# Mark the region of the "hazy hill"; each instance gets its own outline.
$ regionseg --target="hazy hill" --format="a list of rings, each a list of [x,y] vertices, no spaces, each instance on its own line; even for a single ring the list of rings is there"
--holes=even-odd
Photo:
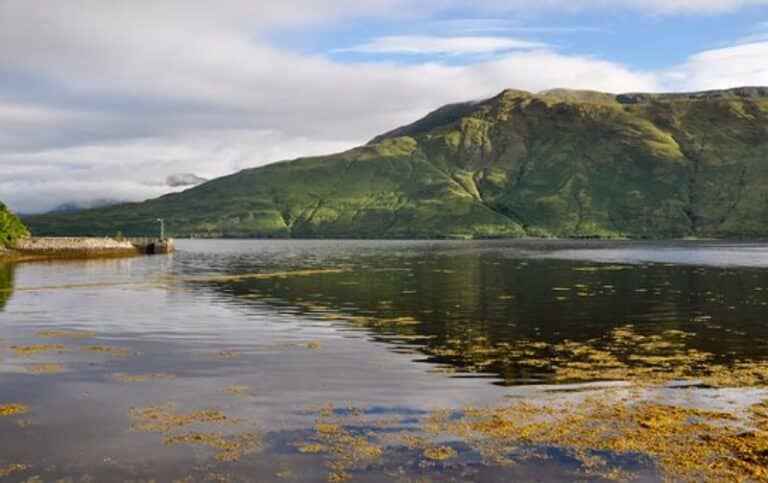
[[[120,200],[108,198],[102,198],[88,201],[76,201],[61,203],[54,208],[49,212],[56,214],[64,214],[79,211],[97,208],[101,208],[115,205],[124,202],[124,200]]]
[[[145,234],[157,232],[155,218],[165,217],[169,231],[176,235],[264,237],[460,237],[581,236],[676,237],[689,236],[768,237],[768,88],[742,88],[689,94],[609,94],[587,91],[554,90],[538,94],[509,90],[485,101],[446,105],[418,121],[375,138],[370,144],[339,154],[295,160],[247,170],[205,183],[186,191],[143,202],[67,214],[34,216],[26,219],[34,234]]]

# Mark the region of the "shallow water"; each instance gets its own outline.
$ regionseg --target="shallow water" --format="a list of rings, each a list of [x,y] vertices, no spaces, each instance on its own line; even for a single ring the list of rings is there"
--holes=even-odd
[[[292,241],[181,240],[175,255],[126,259],[30,263],[0,267],[0,404],[26,404],[28,412],[0,418],[0,469],[23,464],[5,478],[10,480],[72,478],[98,481],[149,480],[322,481],[343,477],[354,481],[431,480],[482,481],[602,479],[611,475],[587,472],[569,453],[553,446],[508,465],[490,459],[465,442],[437,434],[429,444],[453,448],[457,455],[442,459],[429,458],[423,447],[389,438],[404,431],[421,432],[424,419],[437,410],[497,406],[511,400],[575,399],[617,382],[594,371],[563,371],[561,346],[608,350],[627,373],[646,367],[650,356],[660,356],[664,364],[706,353],[705,365],[768,361],[768,244],[520,241],[516,242]],[[744,407],[767,396],[761,387],[694,387],[684,390],[649,389],[666,402],[681,400],[710,408]],[[169,431],[145,431],[136,409],[166,404],[165,415],[189,415],[208,408],[226,416],[225,422],[172,420]],[[654,461],[632,455],[603,456],[641,481],[662,477]],[[342,424],[345,438],[323,434],[324,424]],[[320,440],[336,451],[302,452]],[[171,443],[194,430],[199,440]],[[691,364],[691,378],[703,365]],[[629,343],[615,343],[630,332]]]

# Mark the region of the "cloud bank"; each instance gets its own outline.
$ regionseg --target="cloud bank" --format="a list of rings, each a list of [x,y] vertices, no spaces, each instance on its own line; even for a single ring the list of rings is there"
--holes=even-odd
[[[208,180],[192,173],[178,173],[167,176],[165,182],[167,186],[174,187],[185,187],[197,185]]]

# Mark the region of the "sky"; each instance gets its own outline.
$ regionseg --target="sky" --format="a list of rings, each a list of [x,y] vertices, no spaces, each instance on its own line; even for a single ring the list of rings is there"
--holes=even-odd
[[[413,121],[445,103],[487,98],[508,87],[536,92],[552,88],[592,89],[613,92],[707,90],[749,85],[768,85],[768,0],[280,0],[0,0],[0,199],[20,213],[44,212],[65,203],[89,203],[95,200],[140,200],[187,188],[194,183],[279,160],[336,152],[364,143],[377,134]]]

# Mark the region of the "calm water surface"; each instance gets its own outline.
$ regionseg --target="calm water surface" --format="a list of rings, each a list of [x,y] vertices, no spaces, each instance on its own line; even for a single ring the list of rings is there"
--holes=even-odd
[[[511,398],[551,398],[552,388],[586,389],[606,381],[590,377],[563,378],[548,364],[531,364],[531,353],[498,350],[525,341],[547,347],[567,342],[594,344],[624,327],[643,337],[684,332],[688,335],[676,350],[706,352],[719,362],[768,360],[768,244],[593,242],[180,241],[173,256],[0,265],[0,404],[20,403],[29,407],[28,413],[0,418],[0,469],[16,463],[28,466],[6,476],[10,482],[37,476],[44,480],[156,481],[325,481],[343,473],[355,481],[431,480],[487,481],[587,479],[571,459],[553,449],[545,465],[538,459],[509,466],[490,464],[478,453],[449,440],[460,456],[446,461],[423,458],[423,450],[387,441],[386,434],[410,429],[419,418],[435,410],[493,406]],[[318,422],[353,415],[356,421],[350,436],[377,441],[387,457],[349,458],[301,450],[318,431]],[[175,420],[170,432],[141,431],[137,408],[163,406],[176,415],[211,409],[228,418],[210,427]],[[172,444],[171,436],[194,431],[219,437],[209,444]],[[246,448],[233,462],[216,459],[224,440],[241,442]],[[660,477],[651,462],[626,460],[641,481]],[[703,388],[684,396],[719,402],[725,393]],[[765,395],[745,391],[727,393],[726,399],[752,400]],[[37,374],[30,371],[42,364],[57,364],[59,372]],[[23,353],[23,346],[43,346],[39,352]],[[631,365],[632,348],[626,349],[626,362]]]

